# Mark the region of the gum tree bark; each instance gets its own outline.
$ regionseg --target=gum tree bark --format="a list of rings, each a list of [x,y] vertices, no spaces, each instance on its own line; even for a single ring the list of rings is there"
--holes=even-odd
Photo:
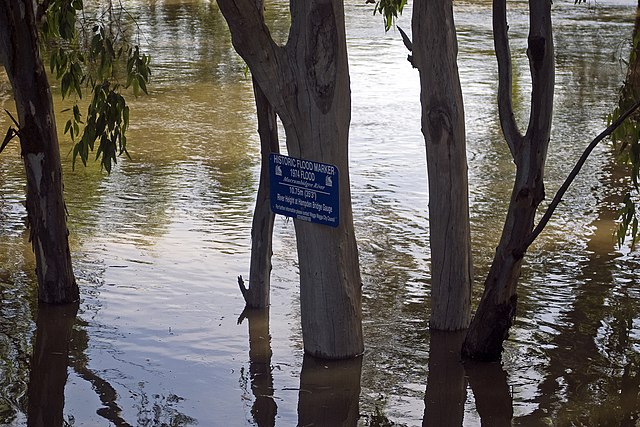
[[[40,301],[48,303],[67,303],[79,299],[79,291],[73,274],[68,239],[59,148],[51,95],[45,71],[39,55],[33,2],[25,0],[0,0],[0,63],[4,66],[12,86],[18,114],[20,146],[25,168],[27,183],[26,204],[30,230],[30,238],[35,256]]]
[[[415,0],[413,8],[413,64],[420,71],[422,115],[422,129],[426,144],[429,191],[429,211],[431,262],[431,310],[430,327],[439,330],[458,330],[467,328],[470,320],[470,303],[472,280],[472,259],[471,252],[464,108],[457,64],[457,41],[451,0]]]
[[[283,124],[285,130],[288,153],[292,156],[336,165],[340,172],[340,203],[339,226],[335,228],[294,220],[297,241],[300,276],[300,298],[304,351],[312,356],[335,359],[354,357],[364,352],[361,319],[361,284],[358,255],[353,224],[348,166],[348,135],[350,120],[350,88],[347,58],[343,3],[338,0],[291,1],[291,26],[288,40],[285,46],[278,46],[271,37],[259,7],[254,0],[217,0],[230,29],[234,47],[247,63],[254,77]]]
[[[544,166],[549,142],[552,116],[554,81],[554,51],[551,20],[551,0],[530,0],[530,27],[527,52],[532,80],[531,112],[526,135],[520,134],[514,119],[511,100],[511,61],[507,35],[506,0],[494,0],[493,26],[496,54],[498,61],[499,82],[498,97],[501,126],[516,166],[516,176],[506,219],[499,244],[486,281],[483,295],[477,311],[472,321],[462,349],[463,356],[470,359],[489,361],[500,359],[504,340],[506,340],[516,312],[517,297],[516,286],[527,246],[523,244],[531,234],[537,209],[544,197]]]

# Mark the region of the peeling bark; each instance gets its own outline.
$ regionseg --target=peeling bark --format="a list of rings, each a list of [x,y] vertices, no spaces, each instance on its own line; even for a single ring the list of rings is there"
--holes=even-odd
[[[61,163],[51,94],[43,65],[39,56],[33,5],[32,1],[18,0],[0,0],[0,61],[4,66],[12,86],[18,114],[19,135],[27,182],[26,204],[30,230],[30,238],[36,259],[36,269],[40,301],[48,303],[66,303],[79,299],[79,291],[73,274],[68,239],[63,191]]]

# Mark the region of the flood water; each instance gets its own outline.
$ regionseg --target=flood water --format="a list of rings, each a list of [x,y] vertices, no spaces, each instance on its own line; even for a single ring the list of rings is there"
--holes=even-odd
[[[615,165],[611,146],[599,146],[564,199],[553,220],[527,256],[520,281],[518,317],[500,364],[461,366],[454,351],[458,337],[429,333],[429,236],[424,142],[420,130],[419,81],[396,29],[385,34],[381,20],[364,1],[346,4],[352,99],[350,155],[354,217],[362,267],[365,353],[361,359],[329,363],[304,357],[300,332],[294,223],[282,217],[276,218],[270,314],[252,313],[240,324],[236,323],[245,305],[235,277],[248,274],[251,222],[260,158],[251,86],[215,2],[138,0],[125,3],[139,23],[139,41],[154,59],[150,96],[133,101],[129,145],[132,160],[122,159],[108,176],[95,163],[71,170],[70,143],[62,138],[66,202],[69,210],[70,243],[81,294],[80,307],[37,307],[34,262],[25,228],[24,183],[18,149],[14,145],[0,155],[0,425],[23,426],[37,401],[72,426],[182,426],[407,425],[638,426],[640,421],[640,311],[639,252],[614,245],[615,211],[626,189],[625,170]],[[564,0],[553,2],[557,72],[554,122],[546,178],[549,199],[586,146],[606,125],[605,115],[613,109],[625,74],[636,9],[633,1],[611,0],[580,4]],[[500,132],[495,102],[497,73],[491,36],[490,1],[456,1],[460,69],[466,110],[476,299],[495,248],[511,189],[513,164]],[[527,3],[509,2],[517,114],[523,129],[527,123],[530,82],[526,57]],[[267,2],[267,14],[274,36],[285,41],[288,23],[285,2]],[[0,77],[0,106],[15,111],[5,78]],[[397,24],[410,30],[409,9]],[[69,358],[64,359],[65,343],[59,337],[69,337]],[[10,120],[2,113],[0,127],[5,130]],[[55,99],[58,112],[69,105]],[[59,130],[67,119],[59,113]],[[32,359],[33,352],[51,357]]]

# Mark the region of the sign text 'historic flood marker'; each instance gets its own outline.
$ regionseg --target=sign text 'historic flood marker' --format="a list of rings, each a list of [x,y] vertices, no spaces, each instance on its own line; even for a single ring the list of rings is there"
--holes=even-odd
[[[270,177],[270,188],[271,208],[274,213],[283,215],[306,221],[337,227],[339,223],[339,172],[336,166],[304,159],[295,158],[271,152],[269,161]]]

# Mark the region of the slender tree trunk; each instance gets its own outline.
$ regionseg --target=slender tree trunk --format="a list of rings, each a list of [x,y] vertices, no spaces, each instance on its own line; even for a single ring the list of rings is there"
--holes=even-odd
[[[250,67],[252,74],[283,123],[289,155],[296,157],[336,165],[339,171],[340,205],[339,224],[336,228],[294,220],[297,240],[300,275],[300,296],[303,338],[305,352],[314,356],[333,359],[354,357],[364,352],[361,318],[361,285],[358,255],[352,218],[348,156],[348,135],[350,119],[350,93],[343,5],[340,0],[314,0],[302,2],[291,2],[292,25],[286,47],[277,46],[270,35],[261,12],[253,0],[217,0],[230,28],[234,46]]]
[[[415,0],[413,8],[413,64],[419,69],[421,82],[422,128],[426,144],[429,191],[429,210],[431,261],[431,311],[430,328],[442,330],[458,330],[467,328],[470,320],[470,300],[472,281],[472,258],[471,253],[464,109],[457,64],[457,41],[451,0]]]
[[[494,36],[499,66],[500,85],[499,90],[500,117],[503,131],[516,165],[516,178],[502,235],[489,273],[485,283],[484,293],[477,311],[471,323],[462,351],[466,358],[491,361],[501,358],[502,346],[515,317],[517,300],[516,286],[526,248],[523,244],[532,231],[537,208],[544,198],[544,166],[549,142],[552,116],[554,81],[554,53],[551,20],[551,0],[530,0],[530,28],[527,53],[529,58],[532,83],[531,114],[527,132],[523,137],[519,134],[511,109],[511,71],[508,44],[505,0],[494,0]]]
[[[252,239],[249,284],[249,289],[243,289],[243,293],[247,307],[252,308],[265,308],[269,306],[270,300],[270,275],[272,267],[271,261],[272,253],[272,238],[275,214],[270,210],[269,156],[271,152],[278,153],[279,147],[276,114],[254,78],[253,85],[256,105],[258,124],[258,130],[261,147],[261,172],[253,218],[251,235]]]
[[[47,303],[65,303],[77,300],[79,295],[72,268],[68,240],[59,148],[51,95],[45,71],[39,55],[34,15],[33,2],[25,0],[0,0],[0,59],[10,79],[15,97],[20,129],[19,134],[27,181],[27,194],[26,201],[30,230],[30,238],[35,255],[40,300]]]

